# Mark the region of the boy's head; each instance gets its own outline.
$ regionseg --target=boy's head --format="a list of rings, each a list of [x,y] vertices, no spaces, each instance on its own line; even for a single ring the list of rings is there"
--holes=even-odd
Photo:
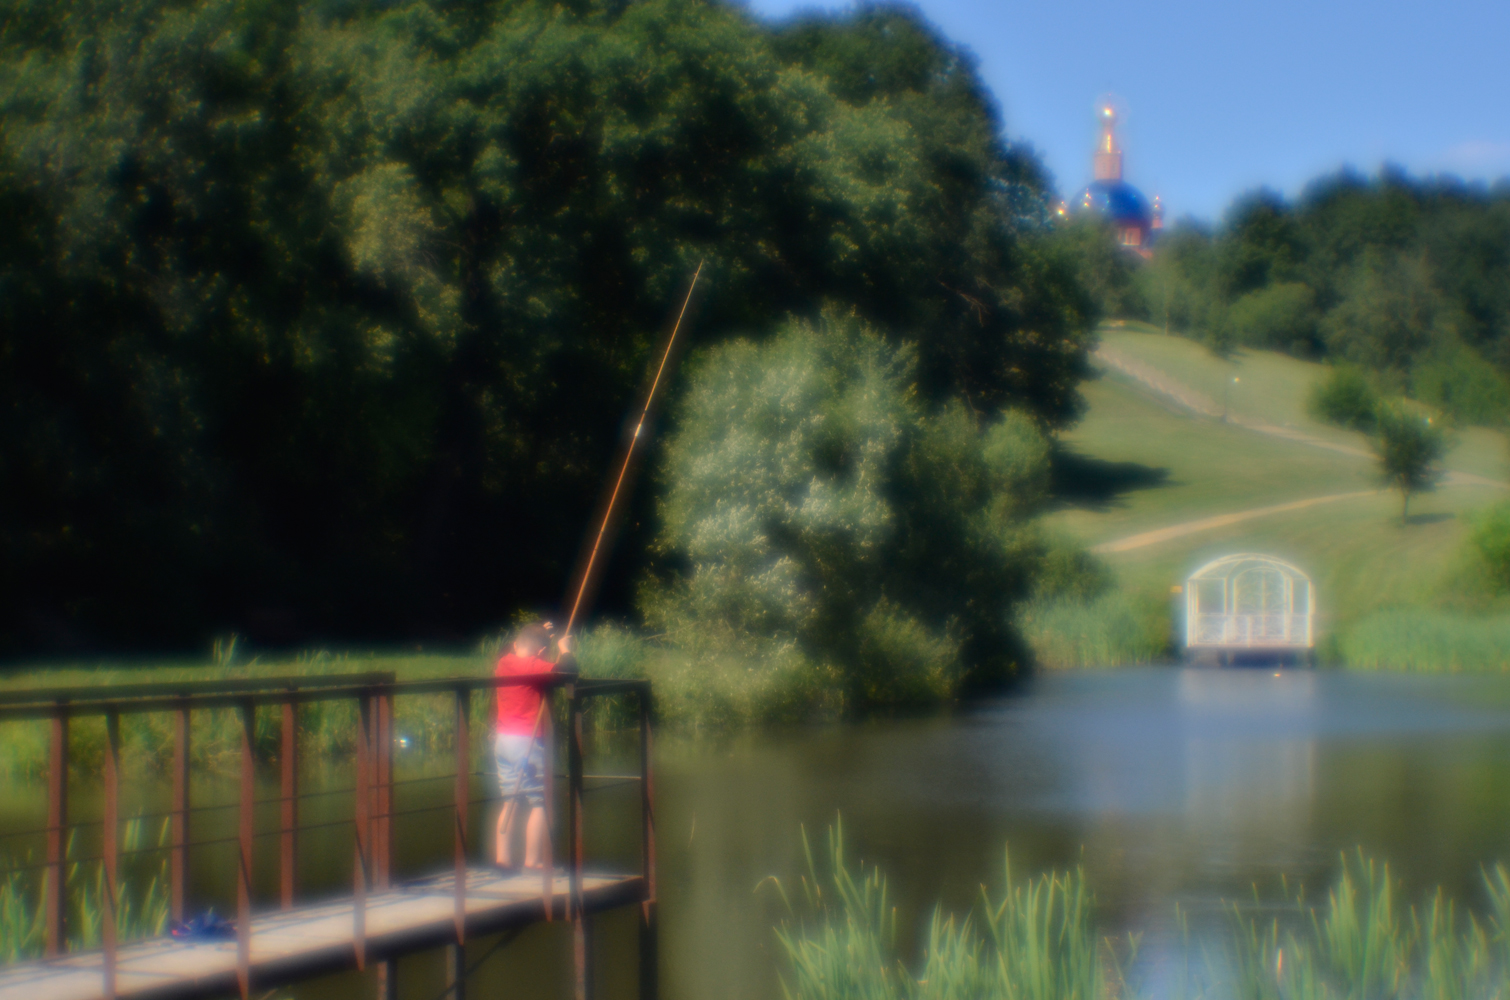
[[[517,634],[513,644],[514,652],[518,655],[528,657],[539,656],[549,645],[549,633],[543,625],[538,623],[531,623],[521,628]]]

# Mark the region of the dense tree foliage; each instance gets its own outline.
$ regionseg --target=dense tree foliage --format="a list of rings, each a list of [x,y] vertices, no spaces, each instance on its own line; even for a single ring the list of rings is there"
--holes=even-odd
[[[1240,343],[1350,363],[1368,372],[1385,392],[1403,392],[1470,422],[1501,422],[1510,412],[1510,185],[1470,186],[1449,177],[1415,179],[1388,168],[1371,180],[1346,172],[1316,181],[1294,205],[1265,190],[1235,201],[1221,229],[1214,233],[1187,222],[1165,233],[1152,262],[1114,290],[1122,296],[1137,295],[1120,310],[1209,341],[1219,351]]]
[[[1375,431],[1372,441],[1378,459],[1381,482],[1402,494],[1402,522],[1408,522],[1409,500],[1414,493],[1432,489],[1445,474],[1439,464],[1447,449],[1446,435],[1433,419],[1406,406],[1395,404],[1380,406],[1375,414]]]
[[[7,0],[0,27],[0,555],[4,577],[0,632],[9,651],[96,643],[177,646],[232,627],[265,639],[457,636],[558,596],[653,339],[696,262],[706,257],[711,280],[698,337],[761,336],[784,319],[839,302],[893,343],[912,342],[919,397],[987,415],[1012,406],[1047,428],[1074,418],[1090,310],[1065,260],[1035,235],[1045,216],[1045,187],[1034,160],[1009,145],[969,58],[905,8],[873,7],[767,27],[737,7],[699,0],[296,2],[285,0]]]
[[[1026,596],[1042,546],[1028,521],[1049,484],[1048,442],[1028,417],[1011,410],[982,424],[957,401],[931,411],[918,396],[916,352],[895,347],[853,320],[830,317],[816,324],[795,323],[766,343],[733,342],[706,353],[691,372],[677,432],[667,443],[659,549],[670,578],[647,585],[644,602],[649,623],[688,646],[743,653],[756,671],[776,675],[765,698],[780,703],[785,692],[831,680],[847,705],[937,700],[1014,674],[1024,658],[1008,623],[1011,604]]]

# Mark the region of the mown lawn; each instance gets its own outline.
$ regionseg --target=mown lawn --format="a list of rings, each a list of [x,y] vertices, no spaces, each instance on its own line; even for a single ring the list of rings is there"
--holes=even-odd
[[[1177,408],[1121,373],[1109,373],[1083,387],[1089,407],[1083,421],[1060,438],[1068,456],[1060,475],[1060,508],[1045,516],[1045,524],[1091,546],[1179,523],[1315,497],[1376,489],[1373,460],[1270,436]],[[1237,551],[1267,552],[1289,558],[1314,576],[1324,629],[1344,630],[1386,608],[1439,606],[1453,593],[1463,568],[1463,543],[1475,512],[1510,497],[1510,490],[1481,485],[1446,485],[1413,499],[1411,524],[1400,524],[1398,494],[1377,493],[1286,513],[1264,516],[1105,557],[1125,590],[1147,599],[1160,594],[1174,607],[1173,587],[1205,560]],[[1317,423],[1304,413],[1307,394],[1324,366],[1266,352],[1242,351],[1230,360],[1217,358],[1198,343],[1162,335],[1139,323],[1103,331],[1104,343],[1221,402],[1224,380],[1242,379],[1231,387],[1230,412],[1363,450],[1368,446],[1364,436]],[[1482,428],[1459,430],[1458,443],[1446,462],[1451,469],[1510,481],[1504,433]]]

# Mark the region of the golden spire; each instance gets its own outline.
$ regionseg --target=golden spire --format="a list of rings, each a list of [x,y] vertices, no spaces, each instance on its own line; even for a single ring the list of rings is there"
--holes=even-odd
[[[1093,170],[1094,179],[1098,181],[1120,181],[1122,177],[1122,152],[1116,141],[1115,128],[1118,117],[1114,102],[1109,98],[1105,98],[1098,104],[1097,115],[1101,130],[1101,134],[1094,157]]]

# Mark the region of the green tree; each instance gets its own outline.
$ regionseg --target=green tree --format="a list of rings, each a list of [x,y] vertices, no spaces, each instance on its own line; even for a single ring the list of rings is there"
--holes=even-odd
[[[938,700],[999,681],[1021,668],[1022,649],[1008,621],[1011,605],[1026,594],[1040,547],[1028,521],[1047,487],[1048,444],[1027,417],[1012,411],[981,423],[956,401],[930,409],[916,392],[916,359],[855,320],[832,315],[818,323],[794,322],[767,343],[735,342],[706,352],[688,372],[689,388],[665,451],[658,545],[666,577],[643,590],[647,621],[725,656],[737,653],[773,668],[795,650],[811,683],[831,677],[846,706]]]
[[[1353,366],[1340,364],[1331,367],[1327,375],[1312,386],[1307,403],[1310,414],[1323,421],[1365,432],[1373,432],[1381,402],[1377,392],[1364,373]]]
[[[1053,238],[1054,248],[1074,262],[1076,277],[1094,304],[1099,317],[1142,319],[1150,317],[1149,289],[1137,279],[1144,262],[1117,242],[1113,225],[1109,220],[1090,214],[1080,214],[1055,224]]]
[[[1397,404],[1383,406],[1377,409],[1374,442],[1381,479],[1388,486],[1399,491],[1402,498],[1402,523],[1408,522],[1408,505],[1413,494],[1434,488],[1444,474],[1439,464],[1447,449],[1446,435],[1434,419]]]
[[[1247,293],[1233,302],[1227,312],[1226,322],[1236,340],[1246,345],[1283,351],[1300,356],[1309,356],[1317,353],[1319,315],[1315,305],[1315,294],[1308,285],[1298,282],[1281,282]]]
[[[773,28],[736,6],[702,0],[341,3],[15,0],[0,32],[0,389],[11,404],[0,415],[0,650],[78,642],[181,647],[229,627],[258,638],[455,636],[490,625],[515,606],[556,601],[656,333],[696,262],[708,259],[709,292],[694,331],[705,342],[761,333],[832,300],[864,317],[894,345],[914,343],[918,392],[932,401],[961,397],[982,414],[1019,407],[1045,428],[1076,418],[1093,308],[1042,229],[1048,188],[1033,157],[1010,143],[970,58],[908,8],[879,6]],[[621,602],[647,542],[648,497],[631,518],[617,594]]]

